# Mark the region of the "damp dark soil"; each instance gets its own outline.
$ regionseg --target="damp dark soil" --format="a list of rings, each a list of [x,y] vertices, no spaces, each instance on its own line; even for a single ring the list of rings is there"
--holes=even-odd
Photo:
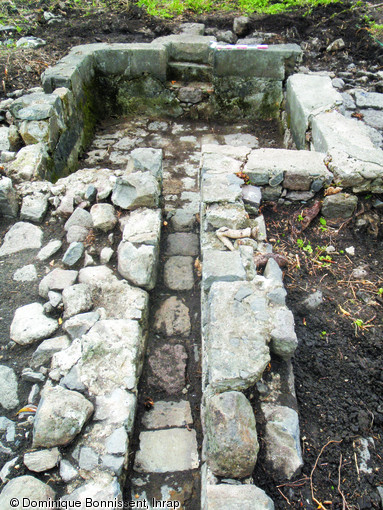
[[[300,421],[301,440],[304,465],[302,472],[289,482],[269,479],[262,470],[262,459],[257,464],[255,479],[274,499],[277,509],[297,508],[356,509],[380,508],[381,502],[376,488],[383,485],[382,459],[383,455],[382,435],[383,415],[382,395],[383,383],[382,343],[383,333],[383,285],[382,266],[383,231],[382,214],[372,207],[372,197],[367,196],[359,200],[359,208],[349,220],[332,221],[317,217],[305,231],[300,230],[300,216],[303,205],[288,206],[266,205],[263,210],[268,228],[269,239],[275,251],[286,256],[289,261],[284,280],[288,295],[287,304],[294,314],[299,345],[293,360]],[[323,301],[314,309],[309,309],[303,302],[317,291],[322,291]],[[361,463],[363,442],[369,445],[365,456],[365,468]]]

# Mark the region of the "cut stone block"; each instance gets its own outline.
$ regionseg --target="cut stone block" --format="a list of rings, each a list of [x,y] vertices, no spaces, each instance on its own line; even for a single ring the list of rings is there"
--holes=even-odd
[[[204,173],[202,180],[202,199],[204,203],[225,202],[233,203],[238,201],[241,197],[241,185],[243,184],[243,180],[234,175],[219,174],[217,175],[208,173]]]
[[[118,251],[118,270],[121,275],[122,276],[135,285],[142,287],[148,290],[152,290],[155,286],[157,274],[158,250],[156,247],[149,245],[141,245],[136,248],[132,243],[123,241],[119,244]]]
[[[258,149],[252,151],[245,166],[244,171],[249,177],[252,184],[257,185],[273,185],[277,176],[281,176],[279,184],[283,182],[283,187],[293,190],[310,190],[311,186],[314,181],[320,180],[324,183],[330,183],[332,175],[326,167],[324,161],[325,155],[318,152],[303,151],[294,151],[282,149]]]
[[[24,196],[20,213],[20,219],[23,220],[41,223],[46,213],[48,206],[48,197],[40,193],[35,193],[35,194]]]
[[[300,61],[302,53],[301,48],[295,44],[286,44],[280,45],[276,44],[271,46],[266,50],[261,50],[254,47],[248,47],[245,51],[238,47],[234,46],[227,48],[218,46],[214,51],[213,62],[213,70],[215,76],[238,76],[248,78],[256,77],[265,78],[269,78],[281,81],[285,79],[286,69],[286,61],[290,61],[288,64],[288,70],[294,67],[295,63]]]
[[[212,41],[215,41],[215,37],[209,36],[187,35],[171,35],[169,36],[160,37],[154,40],[152,44],[158,44],[165,45],[168,52],[169,60],[180,62],[193,62],[205,64],[209,64],[212,52],[210,46]]]
[[[169,62],[168,67],[168,78],[171,80],[181,81],[186,83],[195,82],[211,82],[212,78],[212,69],[210,65],[205,64],[201,64],[189,62]]]
[[[344,193],[340,193],[328,196],[324,198],[322,209],[322,213],[324,217],[329,218],[341,218],[346,219],[351,217],[355,210],[358,202],[357,196]]]
[[[191,326],[189,314],[189,310],[177,296],[172,296],[161,303],[159,308],[155,314],[155,319],[154,328],[155,330],[164,334],[169,337],[178,335],[183,336],[188,336],[191,330]]]
[[[166,262],[164,268],[164,282],[167,287],[172,290],[188,290],[192,289],[194,285],[193,262],[193,258],[188,256],[172,256]]]
[[[149,472],[161,473],[179,471],[184,471],[198,468],[199,464],[196,435],[196,431],[192,430],[173,428],[174,429],[151,431],[145,431],[140,433],[140,448],[136,455],[134,469],[139,472],[144,473],[151,473]]]
[[[148,429],[159,429],[171,427],[184,427],[189,424],[193,424],[190,405],[188,401],[175,402],[157,401],[151,410],[145,413],[142,420],[143,426]]]
[[[309,119],[312,114],[314,116],[321,112],[333,109],[337,105],[342,104],[342,97],[338,91],[333,87],[330,77],[326,76],[299,74],[294,74],[287,79],[286,108],[290,121],[290,126],[294,140],[298,149],[305,149],[306,143],[306,132],[309,126]]]
[[[113,204],[122,208],[123,209],[136,209],[140,207],[145,207],[154,208],[158,207],[159,203],[160,192],[159,185],[156,179],[150,172],[146,171],[147,172],[135,172],[118,178],[112,194],[112,200]]]
[[[230,156],[227,156],[218,152],[206,152],[208,153],[203,153],[201,165],[201,173],[220,174],[235,174],[241,171],[243,163],[242,161]]]
[[[198,255],[199,249],[199,239],[198,235],[190,233],[176,233],[172,234],[169,234],[167,240],[167,249],[166,253],[169,255],[194,256]]]
[[[203,256],[202,274],[203,282],[203,287],[205,291],[208,291],[214,282],[232,282],[240,280],[246,280],[246,274],[239,251],[233,251],[205,250]]]
[[[130,157],[127,169],[129,172],[140,171],[148,171],[160,182],[162,178],[162,159],[163,161],[162,149],[144,148],[139,148],[134,150],[130,153]]]
[[[205,230],[216,230],[222,227],[225,227],[233,229],[241,229],[248,226],[249,217],[242,203],[236,204],[212,204],[206,208],[204,226]]]
[[[255,283],[251,282],[217,282],[212,285],[208,298],[207,304],[209,312],[209,318],[206,328],[206,357],[204,361],[204,371],[207,375],[209,385],[213,388],[221,391],[232,390],[244,390],[260,379],[270,359],[268,344],[269,339],[268,326],[269,316],[266,299],[260,296]]]
[[[151,370],[151,374],[149,378],[149,385],[156,388],[160,388],[170,395],[175,395],[181,392],[184,388],[186,384],[185,376],[186,370],[187,353],[183,345],[179,344],[164,345],[155,349],[149,358],[149,363]]]

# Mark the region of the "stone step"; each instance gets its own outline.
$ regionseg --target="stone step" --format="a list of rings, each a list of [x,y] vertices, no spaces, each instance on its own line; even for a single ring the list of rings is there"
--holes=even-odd
[[[206,64],[201,64],[189,62],[169,62],[168,67],[167,74],[168,80],[179,80],[185,82],[193,82],[197,81],[204,82],[212,82],[213,72],[212,67]]]

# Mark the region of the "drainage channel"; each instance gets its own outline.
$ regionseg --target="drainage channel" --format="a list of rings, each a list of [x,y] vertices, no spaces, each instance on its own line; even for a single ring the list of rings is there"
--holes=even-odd
[[[200,412],[202,395],[201,330],[201,296],[200,281],[201,273],[199,227],[200,199],[200,173],[201,145],[212,144],[246,146],[249,150],[260,146],[277,147],[281,143],[276,123],[258,123],[257,136],[248,124],[222,125],[193,122],[145,121],[136,120],[106,127],[100,131],[84,162],[88,164],[97,159],[97,165],[119,164],[124,156],[120,148],[133,145],[129,148],[150,147],[163,150],[162,210],[163,215],[157,283],[150,293],[149,322],[147,348],[138,390],[136,419],[129,447],[128,474],[124,491],[125,503],[135,502],[153,508],[162,506],[192,510],[201,508],[202,430]],[[113,146],[103,147],[113,131],[123,133],[125,142],[114,142],[117,152],[113,151]]]

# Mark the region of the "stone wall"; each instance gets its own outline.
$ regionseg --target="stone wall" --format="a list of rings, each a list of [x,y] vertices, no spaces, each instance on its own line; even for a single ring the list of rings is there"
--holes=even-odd
[[[292,371],[290,361],[297,345],[293,315],[285,305],[286,292],[283,285],[281,269],[272,257],[272,248],[267,242],[266,229],[262,215],[250,220],[242,197],[245,192],[242,180],[234,173],[247,164],[253,152],[244,147],[216,146],[202,146],[201,181],[201,243],[202,265],[202,352],[203,386],[202,419],[204,433],[202,483],[202,508],[210,510],[224,508],[245,508],[274,508],[273,503],[267,495],[253,484],[252,473],[257,460],[259,446],[253,405],[242,392],[260,384],[266,368],[271,362],[271,353],[279,358],[285,369],[284,375],[276,374],[267,392],[267,403],[263,402],[262,393],[258,403],[266,431],[264,444],[270,471],[289,479],[297,473],[302,465],[299,437],[299,427]],[[227,229],[245,229],[245,233],[229,250],[216,234]],[[263,276],[258,275],[254,254],[270,255]],[[254,211],[260,201],[260,193],[252,205]],[[289,387],[287,396],[282,387]],[[286,406],[286,401],[290,401],[291,406]]]
[[[282,101],[282,91],[283,83],[301,57],[301,49],[295,45],[278,45],[263,50],[252,47],[241,49],[235,45],[217,46],[214,37],[177,35],[160,38],[149,44],[109,44],[101,43],[75,47],[55,66],[46,70],[42,76],[42,88],[21,97],[9,105],[10,120],[13,124],[11,135],[14,146],[26,145],[17,153],[15,161],[10,165],[9,175],[17,180],[45,179],[54,180],[72,171],[76,166],[78,155],[90,140],[97,119],[111,113],[122,115],[138,115],[179,117],[187,115],[196,118],[222,117],[228,119],[244,117],[257,118],[278,117]]]

